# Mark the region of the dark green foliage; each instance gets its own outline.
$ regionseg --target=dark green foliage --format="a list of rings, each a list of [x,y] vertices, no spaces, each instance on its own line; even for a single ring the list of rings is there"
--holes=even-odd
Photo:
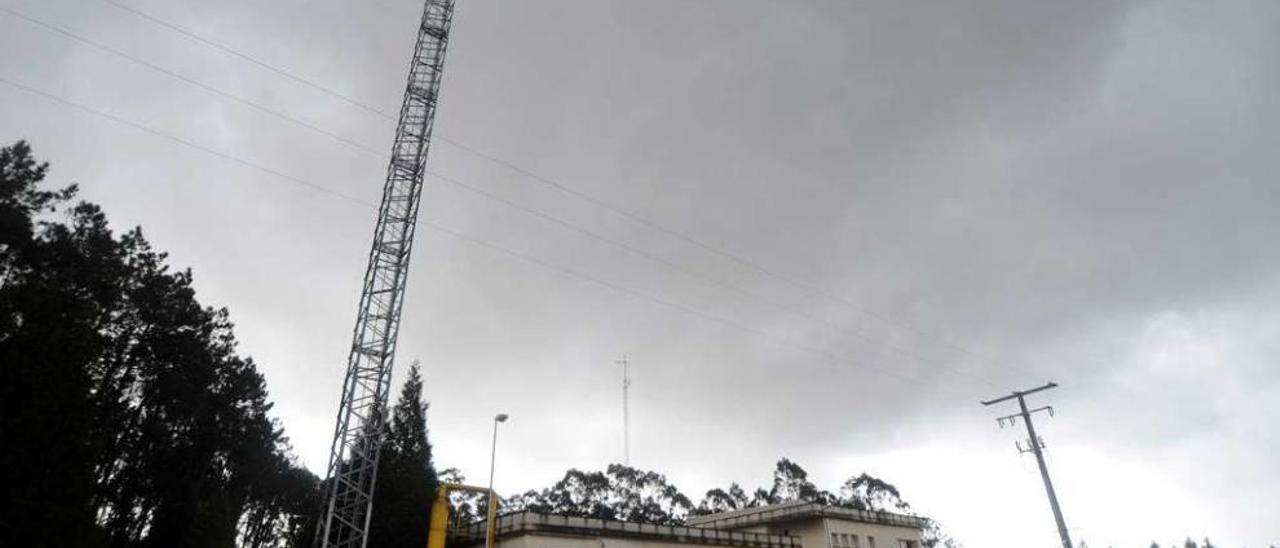
[[[613,464],[603,472],[586,472],[571,468],[555,485],[541,491],[530,491],[506,499],[503,504],[505,510],[528,510],[553,514],[671,525],[683,524],[688,515],[702,515],[800,500],[874,511],[906,511],[910,508],[900,497],[896,488],[880,479],[864,474],[848,479],[839,496],[819,489],[808,479],[807,471],[792,461],[784,458],[777,461],[770,489],[757,488],[751,496],[736,482],[725,489],[711,489],[696,506],[661,474]],[[463,513],[466,519],[482,518],[467,499],[460,498],[455,501],[455,511]],[[936,523],[930,522],[935,540],[930,546],[960,546],[944,534]]]
[[[731,483],[730,487],[726,490],[718,488],[711,489],[704,495],[704,499],[693,513],[700,515],[727,512],[742,509],[751,506],[751,500],[740,486],[736,483]]]
[[[43,179],[48,166],[35,163],[25,142],[0,150],[0,362],[5,380],[0,385],[0,438],[6,446],[0,455],[0,500],[12,501],[0,518],[0,546],[82,546],[95,544],[92,500],[94,489],[92,430],[93,416],[87,396],[92,385],[86,367],[108,344],[99,327],[108,320],[120,291],[100,275],[97,262],[116,258],[109,237],[103,241],[101,214],[86,207],[76,211],[77,230],[61,226],[44,228],[56,235],[47,239],[36,238],[36,215],[51,212],[74,193],[74,187],[58,192],[40,191],[36,185]]]
[[[281,429],[270,417],[265,384],[252,361],[238,356],[227,311],[204,308],[195,298],[190,271],[170,272],[164,254],[153,251],[138,228],[116,237],[99,207],[84,202],[68,209],[60,223],[51,216],[74,196],[74,187],[52,193],[38,188],[47,168],[35,162],[24,142],[0,151],[0,356],[7,382],[0,386],[0,439],[12,440],[13,449],[0,452],[4,500],[22,501],[0,526],[0,546],[111,546],[115,547],[276,546],[290,534],[316,480],[292,461]]]
[[[675,487],[669,484],[664,475],[655,472],[639,470],[618,464],[611,464],[605,472],[585,472],[575,469],[569,470],[561,480],[551,487],[542,491],[531,491],[509,498],[502,503],[505,510],[525,509],[553,514],[659,524],[680,524],[693,507],[692,502]]]
[[[373,548],[421,548],[426,545],[429,526],[429,510],[439,484],[432,460],[432,449],[427,437],[426,416],[427,406],[422,397],[423,384],[416,362],[411,368],[384,434],[375,489],[368,547]]]
[[[621,520],[642,523],[675,524],[682,522],[684,517],[693,507],[691,500],[683,494],[674,486],[669,484],[665,476],[656,472],[639,470],[621,465],[616,464],[608,466],[607,475],[611,481],[617,514]]]
[[[531,491],[506,499],[503,504],[506,511],[525,509],[543,513],[647,523],[679,525],[690,515],[703,515],[800,500],[864,510],[909,512],[910,508],[893,485],[865,473],[847,480],[838,495],[817,488],[808,478],[807,472],[793,461],[783,458],[776,463],[770,488],[757,488],[751,496],[738,484],[732,484],[726,489],[711,489],[696,507],[660,474],[613,464],[604,472],[588,472],[572,469],[552,487],[539,491]],[[960,544],[945,533],[937,522],[927,519],[922,543],[929,548],[961,548]],[[466,520],[481,519],[474,501],[467,496],[453,499],[455,510]],[[454,478],[445,481],[462,481],[454,470],[444,472]]]
[[[766,499],[758,501],[759,504],[775,504],[783,502],[798,501],[829,503],[833,497],[829,493],[819,490],[807,477],[807,472],[797,464],[783,457],[777,462],[773,476],[773,482]]]
[[[906,512],[910,510],[909,504],[902,500],[896,487],[878,478],[863,473],[859,476],[847,480],[841,489],[841,496],[834,500],[834,504],[857,509],[875,511],[887,511]]]

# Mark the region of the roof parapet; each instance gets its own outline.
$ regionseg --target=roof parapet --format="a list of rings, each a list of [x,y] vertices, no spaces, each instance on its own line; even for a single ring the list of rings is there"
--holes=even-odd
[[[828,517],[859,522],[923,529],[926,523],[925,518],[883,511],[877,512],[826,505],[814,502],[794,501],[781,504],[749,508],[723,513],[692,517],[688,520],[689,526],[726,530],[730,530],[759,525],[813,518]]]
[[[498,516],[496,534],[499,539],[535,533],[548,533],[587,536],[602,536],[640,538],[685,543],[751,548],[803,548],[800,537],[794,536],[712,529],[703,527],[659,525],[537,513],[528,510]],[[464,543],[483,542],[485,525],[482,521],[465,526],[461,531],[450,534],[451,538]]]

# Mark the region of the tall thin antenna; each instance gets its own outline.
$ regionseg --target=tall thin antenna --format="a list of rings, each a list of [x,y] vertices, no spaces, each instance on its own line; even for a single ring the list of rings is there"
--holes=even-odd
[[[629,371],[629,361],[626,355],[614,363],[623,365],[623,380],[622,384],[623,390],[623,412],[624,434],[624,465],[630,467],[629,452],[630,454],[629,441],[629,388],[630,384]]]

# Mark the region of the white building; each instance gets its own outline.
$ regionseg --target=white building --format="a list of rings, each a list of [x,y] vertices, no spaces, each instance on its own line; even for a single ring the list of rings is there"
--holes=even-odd
[[[922,518],[884,512],[869,512],[803,502],[794,502],[690,518],[688,526],[666,526],[543,514],[525,511],[503,515],[498,518],[495,548],[691,548],[704,547],[767,548],[920,548],[922,530],[925,524]],[[484,524],[478,523],[450,539],[451,545],[483,545]]]
[[[688,524],[694,527],[800,537],[804,548],[919,548],[925,523],[923,518],[886,512],[871,512],[799,501],[690,518]]]

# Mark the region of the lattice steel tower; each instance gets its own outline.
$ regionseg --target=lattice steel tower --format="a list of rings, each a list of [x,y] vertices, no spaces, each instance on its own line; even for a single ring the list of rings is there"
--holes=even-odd
[[[382,429],[411,251],[445,55],[455,0],[426,0],[400,113],[368,263],[337,418],[328,469],[322,521],[317,526],[315,545],[324,548],[364,548],[366,543]]]

